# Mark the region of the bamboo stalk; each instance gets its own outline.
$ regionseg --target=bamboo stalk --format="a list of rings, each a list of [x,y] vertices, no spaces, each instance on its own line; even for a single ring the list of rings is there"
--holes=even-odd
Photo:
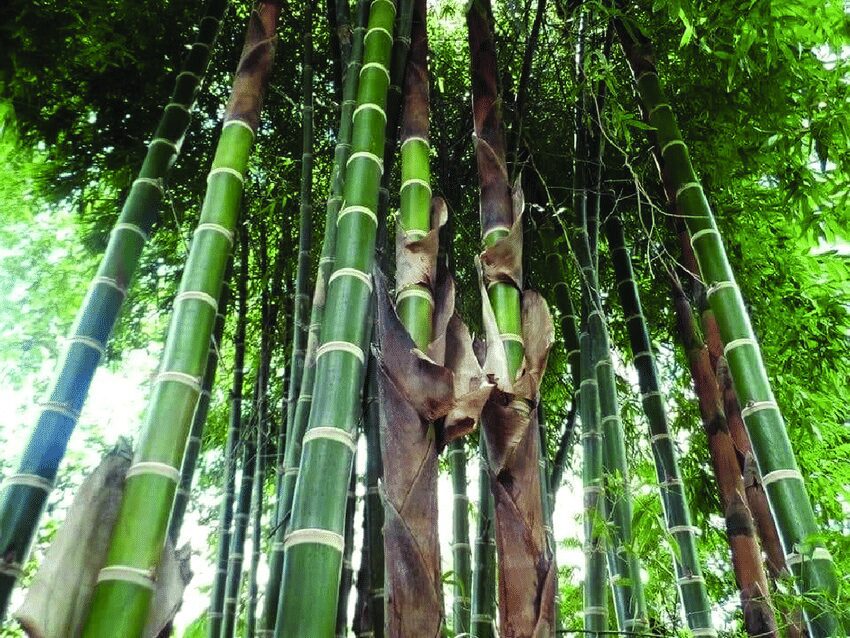
[[[0,623],[5,615],[12,590],[26,560],[60,464],[88,393],[91,382],[102,358],[145,244],[158,217],[164,189],[163,181],[178,153],[191,119],[191,111],[205,75],[219,29],[228,5],[227,0],[208,0],[193,43],[185,58],[144,159],[109,239],[103,258],[70,330],[65,353],[56,370],[50,391],[16,469],[0,486]]]
[[[647,419],[667,531],[676,543],[673,558],[678,588],[687,626],[698,635],[716,635],[711,621],[711,609],[700,564],[696,539],[696,530],[691,521],[691,513],[681,476],[677,454],[670,431],[664,396],[662,392],[648,330],[642,307],[633,269],[630,251],[626,243],[622,222],[617,214],[612,214],[607,218],[604,228],[615,273],[618,296],[625,317],[634,366],[637,373],[643,408]]]
[[[357,477],[355,456],[354,466],[349,485],[346,504],[346,517],[344,537],[345,541],[345,547],[343,555],[343,567],[339,590],[338,604],[336,614],[336,628],[335,637],[340,638],[348,638],[348,607],[350,594],[354,578],[354,569],[352,561],[354,546],[354,521],[357,498],[356,493]]]
[[[463,441],[457,440],[449,444],[448,456],[453,492],[453,522],[452,549],[454,573],[452,627],[455,634],[469,633],[472,629],[470,624],[472,576],[470,539],[469,534],[469,498],[467,492],[467,477],[466,473],[467,463]]]
[[[380,156],[384,148],[385,111],[396,4],[390,0],[376,0],[371,3],[357,103],[353,118],[352,153],[348,160],[344,192],[345,205],[338,217],[334,272],[328,280],[326,315],[316,358],[316,377],[308,427],[305,432],[289,527],[284,543],[285,555],[276,636],[283,637],[331,635],[334,630],[343,545],[344,506],[355,445],[354,434],[359,416],[358,406],[365,376],[366,355],[371,327],[371,272],[374,262],[378,191],[383,165]]]
[[[284,542],[290,518],[292,503],[301,455],[301,443],[309,416],[316,376],[316,356],[324,314],[328,281],[335,259],[338,214],[343,200],[342,196],[347,164],[351,149],[352,118],[363,55],[363,36],[368,13],[369,0],[358,0],[355,27],[353,31],[351,56],[346,65],[340,120],[331,178],[331,193],[326,204],[325,228],[317,278],[313,296],[301,388],[297,403],[288,407],[295,413],[292,430],[288,435],[279,489],[275,533],[269,564],[270,575],[266,590],[266,604],[264,614],[264,632],[275,630],[277,615],[284,558]]]
[[[168,521],[191,419],[197,402],[219,296],[237,222],[245,169],[260,115],[262,97],[273,60],[276,22],[281,8],[275,3],[258,2],[251,14],[246,39],[211,172],[200,221],[183,275],[164,350],[160,372],[156,377],[134,465],[130,469],[105,568],[101,571],[83,636],[91,638],[119,635],[133,637],[142,633],[151,599],[153,580],[165,540]]]
[[[240,229],[240,269],[237,286],[237,296],[238,310],[234,341],[233,381],[230,394],[231,405],[224,454],[224,466],[223,495],[219,513],[218,542],[216,566],[208,615],[208,638],[220,638],[227,574],[227,569],[232,533],[233,505],[235,498],[235,477],[236,455],[242,418],[248,290],[247,283],[249,266],[247,228],[243,225]]]
[[[736,393],[743,407],[742,413],[785,552],[800,591],[813,601],[806,610],[810,634],[813,638],[836,635],[842,631],[842,621],[831,612],[820,609],[822,603],[834,600],[839,585],[833,559],[818,537],[819,529],[804,481],[797,465],[781,412],[776,402],[755,335],[710,206],[692,164],[674,114],[657,75],[650,44],[622,21],[616,21],[618,34],[633,74],[646,119],[655,130],[654,139],[666,188],[672,193],[677,212],[684,218],[698,262],[701,277],[706,282],[708,302],[716,318]]]
[[[489,487],[489,471],[487,467],[486,445],[482,434],[479,446],[479,478],[478,511],[472,587],[471,622],[471,634],[477,638],[495,638],[496,634],[495,622],[496,602],[496,566],[495,559],[496,553],[493,516],[494,512],[493,497]]]

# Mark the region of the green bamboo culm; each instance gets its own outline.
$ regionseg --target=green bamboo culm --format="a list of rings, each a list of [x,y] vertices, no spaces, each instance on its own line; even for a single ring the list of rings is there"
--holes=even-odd
[[[302,80],[302,154],[299,202],[299,247],[296,273],[292,344],[287,401],[286,432],[288,437],[292,434],[296,411],[295,406],[300,395],[309,329],[308,320],[311,298],[308,293],[310,270],[310,254],[312,239],[312,206],[311,202],[313,159],[313,46],[312,35],[315,0],[310,0],[304,4]],[[276,521],[278,524],[283,513],[278,508]]]
[[[469,533],[469,498],[467,492],[467,463],[465,449],[462,440],[456,440],[450,443],[447,453],[451,477],[453,493],[452,513],[453,521],[452,547],[454,579],[453,593],[452,626],[456,635],[471,632],[470,611],[472,580],[471,551]]]
[[[237,285],[237,316],[234,339],[233,379],[230,394],[230,409],[224,454],[224,474],[222,502],[219,509],[218,544],[216,558],[216,571],[214,577],[209,609],[207,615],[207,638],[220,638],[232,531],[233,507],[235,496],[235,472],[237,447],[241,428],[243,395],[248,292],[248,239],[247,230],[242,226],[239,233],[240,267]]]
[[[83,637],[141,636],[151,600],[156,570],[160,559],[192,415],[198,399],[222,283],[236,228],[248,157],[259,122],[263,94],[272,65],[276,40],[275,31],[280,9],[278,2],[258,2],[250,15],[245,44],[225,113],[224,124],[208,179],[207,193],[175,303],[159,372],[156,376],[134,465],[129,469],[123,499],[110,545],[105,567],[100,571]]]
[[[642,402],[649,429],[667,531],[676,542],[673,558],[681,601],[688,627],[698,636],[716,636],[711,619],[711,607],[700,565],[696,539],[697,528],[692,525],[690,507],[681,477],[677,453],[671,436],[664,395],[660,385],[646,320],[643,313],[629,249],[626,243],[622,222],[618,215],[610,215],[604,224],[604,228],[615,273],[618,296],[625,317],[634,366],[637,372]]]
[[[383,167],[382,159],[386,122],[386,100],[389,83],[389,65],[396,8],[392,0],[373,0],[369,12],[368,30],[364,36],[364,62],[360,72],[357,102],[353,115],[352,152],[347,161],[343,206],[338,215],[334,270],[328,280],[326,312],[321,331],[321,343],[316,352],[316,375],[308,428],[305,432],[289,527],[284,542],[285,555],[276,633],[279,638],[333,635],[344,540],[345,501],[352,465],[371,325],[372,270],[375,259],[378,193]]]
[[[181,529],[201,448],[202,438],[211,401],[211,394],[215,381],[220,355],[220,350],[225,324],[225,314],[230,298],[229,284],[232,261],[225,276],[225,282],[219,302],[220,310],[217,315],[202,385],[201,393],[193,417],[188,441],[181,468],[181,475],[169,523],[168,537],[176,546]]]
[[[224,0],[208,0],[194,41],[175,80],[174,88],[150,143],[140,169],[112,232],[103,258],[69,334],[67,348],[55,374],[51,390],[16,469],[0,486],[0,617],[2,622],[14,586],[27,556],[68,442],[78,419],[97,367],[102,358],[145,244],[158,218],[164,189],[163,181],[178,153],[190,122],[191,111],[203,80],[228,2]]]
[[[495,627],[496,609],[496,551],[494,531],[494,509],[493,496],[489,485],[490,477],[487,465],[487,455],[483,435],[479,435],[480,439],[479,450],[478,511],[473,573],[471,615],[470,623],[471,627],[470,633],[477,638],[495,638],[497,635]]]
[[[368,608],[374,638],[383,638],[385,628],[385,565],[383,541],[384,510],[379,485],[383,472],[379,426],[378,383],[374,367],[377,363],[374,357],[370,357],[367,372],[367,389],[364,401],[364,422],[367,450],[366,477],[366,500],[364,510],[366,536],[363,541],[366,546],[369,565]]]
[[[318,347],[326,300],[327,283],[334,264],[337,229],[336,222],[341,205],[347,163],[351,149],[352,116],[363,54],[363,39],[368,14],[369,0],[358,0],[350,57],[346,64],[339,127],[332,171],[331,192],[326,204],[325,228],[316,283],[313,294],[304,364],[299,395],[295,404],[288,407],[295,413],[291,432],[287,433],[277,506],[276,525],[269,563],[269,578],[266,590],[262,635],[271,635],[276,625],[284,556],[284,541],[289,521],[301,454],[301,442],[309,417],[316,372],[316,352]]]
[[[350,594],[354,580],[354,567],[352,562],[354,546],[354,521],[357,503],[356,487],[357,483],[357,471],[352,471],[347,495],[346,508],[346,518],[344,534],[345,546],[343,557],[343,568],[340,582],[338,602],[336,614],[336,626],[335,637],[340,638],[348,638],[348,610]],[[356,468],[356,456],[353,466]]]
[[[806,615],[811,638],[840,635],[849,628],[842,626],[842,620],[822,608],[835,600],[838,589],[838,578],[832,557],[818,537],[820,532],[803,479],[796,462],[783,418],[772,391],[771,386],[740,290],[736,283],[719,230],[679,129],[675,115],[657,75],[651,46],[636,28],[618,19],[615,23],[620,41],[632,71],[646,120],[654,130],[654,139],[662,164],[664,181],[674,195],[676,211],[685,221],[697,259],[701,278],[706,283],[708,302],[717,320],[735,390],[742,407],[742,414],[782,542],[787,562],[796,578],[798,590],[813,599]]]

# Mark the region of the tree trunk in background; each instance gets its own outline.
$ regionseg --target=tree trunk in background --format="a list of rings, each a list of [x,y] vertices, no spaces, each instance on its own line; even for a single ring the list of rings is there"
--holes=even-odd
[[[235,478],[236,452],[241,430],[245,357],[245,348],[248,294],[247,285],[249,266],[249,253],[247,228],[243,225],[240,229],[240,269],[237,287],[238,315],[234,339],[234,364],[233,381],[230,396],[231,403],[224,457],[224,467],[223,494],[219,517],[217,560],[208,615],[207,638],[216,638],[220,636],[226,586],[227,570],[232,533],[233,505],[235,498]]]
[[[139,171],[112,232],[97,273],[80,308],[70,331],[64,356],[57,368],[50,392],[16,469],[0,486],[0,598],[0,623],[4,618],[12,590],[26,560],[60,464],[86,398],[92,380],[105,351],[109,336],[115,324],[144,246],[158,217],[164,190],[163,181],[177,156],[190,122],[191,110],[205,75],[220,25],[228,5],[227,0],[208,0],[194,41],[176,78],[170,99],[164,110]]]
[[[371,273],[374,263],[378,194],[383,164],[379,155],[384,147],[386,93],[389,85],[389,65],[396,6],[391,0],[376,0],[370,5],[368,29],[376,29],[375,36],[366,39],[357,104],[353,118],[352,150],[346,173],[343,208],[337,218],[338,233],[333,274],[329,277],[326,316],[321,332],[321,343],[316,352],[316,377],[308,427],[301,442],[303,446],[293,500],[292,512],[284,545],[285,553],[276,636],[286,638],[332,635],[335,628],[338,591],[342,560],[345,502],[352,465],[371,327]]]
[[[295,404],[290,404],[288,409],[294,411],[292,431],[288,433],[283,465],[279,469],[281,479],[278,492],[275,534],[269,564],[269,580],[267,586],[263,625],[266,635],[275,630],[284,558],[284,542],[291,512],[291,507],[301,454],[301,443],[311,408],[316,369],[316,356],[326,300],[328,280],[335,260],[337,219],[342,202],[342,195],[347,163],[350,153],[354,100],[357,90],[363,52],[363,36],[368,13],[368,0],[358,0],[355,27],[353,31],[350,59],[345,62],[343,98],[331,177],[331,191],[326,206],[325,228],[316,283],[313,294],[308,335],[300,393]]]
[[[679,334],[688,359],[698,401],[724,514],[733,567],[739,589],[746,630],[752,636],[777,636],[777,627],[771,606],[760,551],[756,541],[752,517],[745,501],[744,487],[732,439],[728,430],[720,396],[707,350],[699,335],[691,306],[677,279],[673,278],[673,294]]]
[[[706,283],[708,302],[716,318],[736,393],[743,406],[742,413],[785,552],[787,562],[791,566],[801,593],[810,595],[814,602],[806,611],[810,634],[815,638],[840,634],[842,621],[832,613],[822,611],[816,599],[833,600],[838,590],[838,580],[832,556],[818,539],[819,529],[803,478],[798,469],[782,415],[776,402],[741,293],[736,283],[721,236],[679,130],[674,113],[666,98],[656,71],[651,47],[635,28],[617,20],[618,34],[632,71],[647,121],[655,130],[654,139],[665,189],[671,194],[677,211],[685,220],[702,278]]]
[[[225,121],[208,180],[207,194],[181,282],[164,349],[160,371],[155,380],[134,465],[130,470],[105,569],[101,570],[84,634],[86,638],[120,635],[135,636],[142,632],[151,600],[150,573],[155,573],[166,537],[168,516],[172,507],[179,469],[207,358],[220,292],[237,222],[247,162],[259,122],[262,100],[272,66],[276,41],[275,31],[280,8],[277,3],[258,2],[251,14],[244,47],[225,114]]]
[[[606,220],[604,228],[616,277],[616,287],[626,323],[633,360],[638,377],[642,402],[648,425],[667,530],[676,542],[673,559],[681,601],[688,627],[698,635],[716,635],[711,618],[711,608],[700,564],[696,540],[697,529],[692,525],[690,505],[684,490],[677,453],[672,440],[666,408],[666,397],[662,392],[647,325],[644,315],[633,269],[630,251],[626,243],[622,222],[615,213]]]
[[[522,194],[518,191],[512,194],[507,178],[504,135],[497,86],[497,62],[492,26],[492,11],[488,0],[475,0],[466,9],[472,67],[472,99],[476,157],[479,177],[482,242],[484,249],[480,257],[480,280],[487,349],[484,370],[498,384],[482,413],[482,432],[486,443],[489,480],[495,507],[495,536],[499,559],[498,588],[500,634],[506,638],[535,635],[554,636],[555,568],[546,538],[542,488],[539,467],[541,443],[536,421],[539,386],[554,333],[545,301],[535,291],[522,292]]]

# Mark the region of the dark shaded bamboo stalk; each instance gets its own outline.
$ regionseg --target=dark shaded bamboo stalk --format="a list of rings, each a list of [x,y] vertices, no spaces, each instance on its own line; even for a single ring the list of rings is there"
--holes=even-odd
[[[777,636],[777,627],[770,604],[766,580],[759,548],[756,542],[752,517],[745,500],[744,486],[734,447],[722,409],[722,403],[707,349],[699,334],[692,308],[677,278],[671,278],[678,331],[689,362],[715,475],[726,524],[726,531],[731,553],[732,564],[739,589],[745,627],[750,636]]]
[[[218,542],[216,565],[216,572],[214,577],[209,610],[207,614],[208,622],[207,638],[220,638],[228,569],[227,568],[232,534],[233,504],[235,499],[235,481],[236,455],[242,418],[248,292],[247,287],[249,265],[247,228],[243,225],[240,229],[240,268],[237,286],[237,298],[238,310],[234,341],[233,380],[230,395],[231,404],[224,453],[224,468],[223,495],[219,513]]]
[[[493,638],[497,635],[495,625],[496,599],[496,551],[494,533],[494,514],[493,497],[489,486],[490,476],[487,466],[486,445],[481,434],[479,448],[479,483],[477,529],[475,543],[472,590],[471,617],[471,634],[477,638]]]
[[[634,366],[637,372],[642,404],[647,420],[667,531],[676,543],[673,554],[674,565],[680,597],[688,628],[698,636],[716,635],[711,618],[711,609],[700,564],[696,540],[697,529],[692,525],[690,507],[684,489],[679,468],[678,455],[674,446],[665,405],[665,396],[662,392],[646,321],[643,311],[632,265],[630,250],[626,244],[623,225],[618,215],[612,214],[607,218],[604,228],[615,273],[618,296],[625,317]]]
[[[191,119],[191,111],[205,75],[220,26],[228,5],[227,0],[208,0],[193,43],[175,79],[174,88],[147,149],[145,157],[111,233],[103,258],[70,330],[65,353],[57,368],[47,400],[41,404],[41,412],[15,471],[5,479],[0,488],[0,623],[5,615],[11,593],[27,557],[68,443],[86,399],[92,379],[105,352],[108,340],[119,314],[143,249],[158,217],[164,190],[163,181],[178,154]]]
[[[366,476],[366,489],[364,510],[366,533],[363,543],[368,547],[369,580],[368,593],[371,628],[376,638],[384,637],[385,621],[385,564],[383,538],[384,512],[379,487],[379,481],[383,474],[383,466],[380,447],[378,392],[376,372],[373,368],[377,365],[374,357],[370,357],[366,393],[364,404],[364,424],[367,447]]]
[[[368,0],[358,0],[355,29],[353,29],[351,57],[345,64],[344,88],[331,179],[331,192],[326,204],[325,228],[316,283],[313,293],[301,388],[296,403],[287,407],[294,412],[292,430],[288,435],[283,464],[279,469],[281,477],[277,503],[276,527],[269,564],[270,575],[266,591],[266,602],[264,614],[264,631],[274,631],[276,623],[281,580],[284,558],[284,541],[287,530],[301,453],[301,443],[311,408],[316,371],[316,356],[325,306],[328,281],[335,259],[337,219],[342,203],[342,193],[351,146],[352,119],[363,54],[363,36],[368,13]]]
[[[464,445],[460,439],[451,443],[447,452],[453,491],[452,514],[452,547],[454,580],[453,591],[452,627],[455,634],[467,633],[471,631],[470,619],[472,578],[471,553],[469,530],[469,498],[467,492],[466,455]]]
[[[711,309],[715,314],[736,393],[743,407],[742,412],[788,563],[797,579],[799,591],[808,596],[807,620],[811,637],[832,636],[842,633],[842,620],[821,608],[835,599],[838,589],[838,580],[833,559],[819,537],[819,529],[804,481],[796,462],[781,412],[773,394],[757,340],[725,250],[723,240],[679,129],[674,112],[665,95],[655,68],[651,45],[637,29],[621,20],[616,20],[617,31],[628,62],[632,70],[646,120],[654,129],[653,140],[665,189],[687,227]]]
[[[374,266],[379,184],[384,166],[380,156],[384,149],[386,100],[396,7],[392,0],[375,0],[371,3],[357,103],[353,117],[352,152],[347,162],[344,195],[345,206],[338,215],[334,271],[328,279],[326,317],[321,330],[321,345],[317,348],[315,380],[309,420],[302,442],[303,446],[293,498],[292,512],[284,544],[285,553],[276,636],[283,638],[332,635],[335,628],[338,591],[342,560],[345,501],[352,467],[357,426],[372,324],[371,275]],[[292,439],[286,449],[294,447]]]
[[[248,159],[259,124],[263,97],[273,62],[280,5],[276,2],[258,2],[250,14],[244,47],[225,114],[224,123],[209,176],[205,200],[176,299],[159,372],[155,379],[134,464],[129,470],[122,503],[111,540],[106,566],[101,570],[83,635],[87,638],[108,638],[115,635],[138,636],[143,631],[152,597],[153,580],[166,539],[167,525],[179,476],[179,465],[184,451],[212,336],[221,288],[236,229]]]
[[[363,503],[363,514],[361,530],[362,536],[360,564],[358,570],[356,584],[357,595],[352,623],[352,630],[356,638],[370,638],[374,635],[372,628],[370,605],[370,577],[369,570],[370,566],[369,555],[370,548],[369,541],[368,523],[366,514],[366,478],[364,474],[362,482],[364,488]]]
[[[335,634],[337,638],[346,638],[348,634],[348,610],[350,594],[354,578],[354,569],[352,561],[354,546],[354,521],[357,500],[356,489],[357,482],[356,461],[356,455],[347,496],[345,530],[344,534],[345,544],[342,572],[339,589],[338,605],[336,615],[336,630]]]

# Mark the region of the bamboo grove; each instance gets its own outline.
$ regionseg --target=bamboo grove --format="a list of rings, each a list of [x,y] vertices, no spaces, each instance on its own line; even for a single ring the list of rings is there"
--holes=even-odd
[[[769,84],[805,80],[823,87],[847,55],[825,62],[824,46],[836,50],[835,6],[821,27],[799,27],[790,0],[770,14],[742,18],[728,1],[709,8],[668,2],[358,0],[181,3],[172,25],[163,20],[157,39],[195,25],[181,46],[162,41],[156,87],[173,82],[172,92],[121,100],[120,108],[159,115],[112,115],[133,141],[106,143],[106,158],[72,147],[77,130],[55,136],[57,185],[87,170],[86,186],[67,189],[61,202],[97,201],[78,216],[102,238],[85,246],[99,260],[45,393],[27,398],[39,412],[0,486],[0,620],[33,636],[186,636],[268,638],[368,636],[549,637],[557,636],[844,636],[850,629],[847,593],[847,436],[846,389],[849,290],[833,270],[813,271],[846,242],[837,211],[841,185],[827,179],[848,161],[839,136],[847,114],[821,117],[843,85],[824,87],[803,121],[813,140],[799,143],[800,98],[777,99]],[[145,339],[159,362],[143,391],[144,410],[120,412],[132,442],[103,434],[109,452],[71,498],[67,474],[101,374],[121,368]],[[805,292],[834,341],[804,341],[807,325],[784,324]],[[782,271],[782,248],[802,225],[822,233]],[[18,106],[22,141],[48,135]],[[824,280],[836,282],[829,294],[812,291]],[[801,198],[803,222],[788,211]],[[734,56],[723,49],[736,28]]]

